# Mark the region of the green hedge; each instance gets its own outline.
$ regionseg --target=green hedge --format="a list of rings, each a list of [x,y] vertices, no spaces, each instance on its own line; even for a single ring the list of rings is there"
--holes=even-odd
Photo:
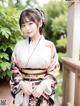
[[[5,77],[10,77],[10,66],[11,68],[10,60],[12,52],[13,49],[15,44],[18,40],[23,38],[19,28],[18,19],[19,14],[20,12],[14,8],[8,8],[0,7],[0,78],[3,79]]]

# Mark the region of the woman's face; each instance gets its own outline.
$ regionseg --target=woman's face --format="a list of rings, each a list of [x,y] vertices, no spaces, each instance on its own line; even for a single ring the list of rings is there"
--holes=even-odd
[[[38,33],[39,35],[39,27],[35,22],[31,21],[26,17],[25,23],[23,25],[22,23],[21,29],[24,34],[29,37],[33,37],[37,35]]]

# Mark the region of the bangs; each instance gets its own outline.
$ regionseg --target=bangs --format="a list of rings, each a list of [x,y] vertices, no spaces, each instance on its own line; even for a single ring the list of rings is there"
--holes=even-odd
[[[21,25],[26,23],[26,16],[22,16],[20,21]]]
[[[20,28],[21,27],[23,23],[24,25],[27,21],[27,19],[30,21],[36,21],[32,18],[34,17],[29,16],[31,15],[25,14],[27,15],[23,15],[21,16],[19,24],[20,24]]]

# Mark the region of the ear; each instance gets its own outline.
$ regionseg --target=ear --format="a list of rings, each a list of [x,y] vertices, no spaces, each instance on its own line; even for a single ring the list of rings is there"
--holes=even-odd
[[[42,27],[42,20],[40,20],[39,24],[39,28]]]

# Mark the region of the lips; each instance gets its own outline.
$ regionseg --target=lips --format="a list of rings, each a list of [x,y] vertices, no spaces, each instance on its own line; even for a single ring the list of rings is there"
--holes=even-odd
[[[28,35],[32,33],[33,32],[27,32]]]

